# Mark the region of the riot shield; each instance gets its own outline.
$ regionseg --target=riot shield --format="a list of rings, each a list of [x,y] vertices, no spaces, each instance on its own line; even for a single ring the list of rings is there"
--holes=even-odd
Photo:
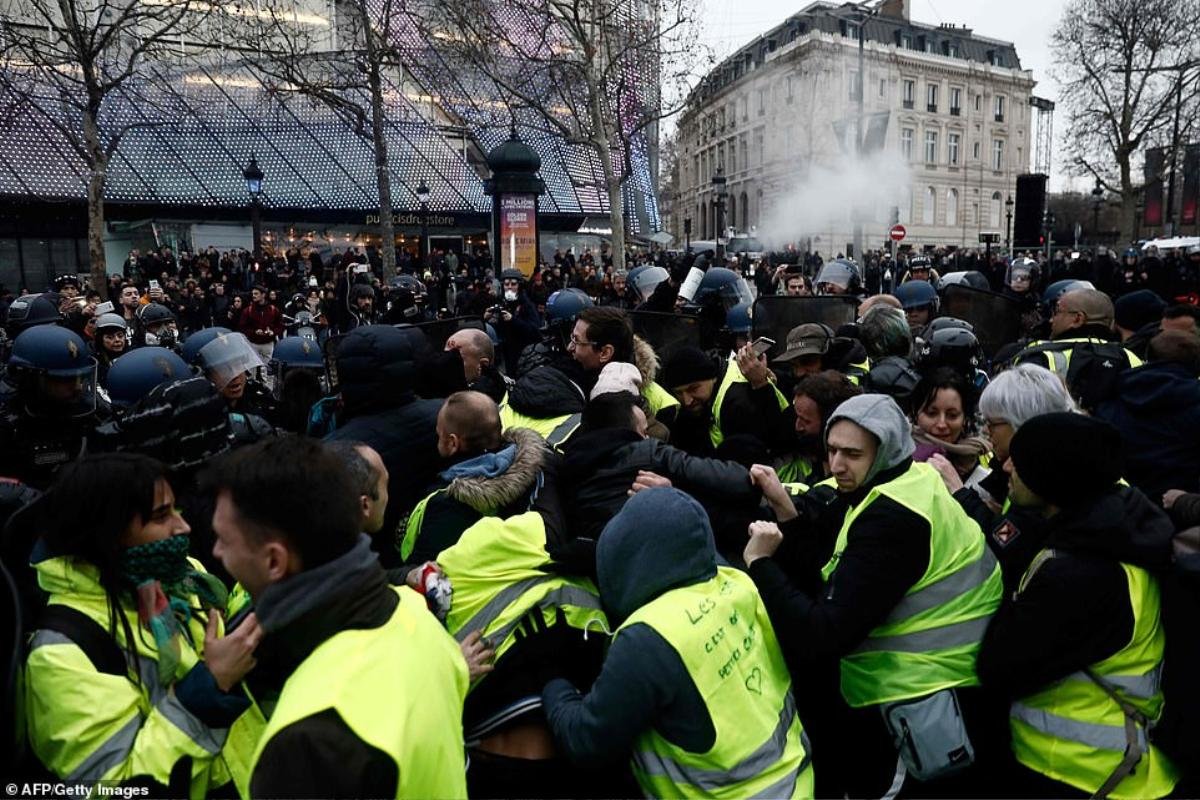
[[[760,296],[754,303],[752,314],[752,332],[754,338],[763,337],[773,339],[776,343],[768,353],[768,360],[773,360],[785,351],[787,335],[794,327],[807,323],[818,323],[826,325],[835,332],[841,325],[855,321],[859,301],[857,297],[828,295],[804,297],[772,296]]]
[[[486,330],[483,318],[476,316],[463,316],[418,323],[412,326],[424,332],[431,351],[440,351],[444,349],[446,341],[457,331],[469,328],[481,330]]]
[[[943,293],[939,316],[960,318],[972,324],[976,336],[989,359],[1003,345],[1016,341],[1020,337],[1021,313],[1019,303],[1005,296],[959,284],[948,286]]]
[[[682,347],[701,347],[701,320],[696,316],[646,311],[631,311],[630,316],[635,334],[650,344],[658,355],[661,363],[665,363],[675,351]]]

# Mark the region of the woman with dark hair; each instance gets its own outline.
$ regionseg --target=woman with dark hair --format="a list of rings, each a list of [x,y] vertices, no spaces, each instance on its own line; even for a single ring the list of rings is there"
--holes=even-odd
[[[233,330],[237,329],[243,312],[245,308],[245,297],[241,294],[234,294],[225,313],[225,318],[222,325]]]
[[[188,556],[189,526],[179,514],[164,465],[145,456],[120,453],[86,457],[63,468],[45,499],[45,529],[30,558],[49,605],[32,638],[26,669],[27,732],[33,751],[49,771],[72,783],[115,782],[154,787],[171,795],[199,797],[232,781],[243,787],[250,777],[244,773],[265,723],[240,684],[255,662],[253,654],[262,633],[255,618],[249,614],[232,634],[223,637],[221,611],[226,603],[226,587]]]
[[[976,414],[978,397],[976,389],[960,372],[948,367],[939,367],[924,377],[914,392],[913,437],[917,446],[913,456],[914,460],[935,462],[944,458],[958,473],[964,485],[974,487],[990,473],[987,465],[990,460],[991,442],[978,433]]]

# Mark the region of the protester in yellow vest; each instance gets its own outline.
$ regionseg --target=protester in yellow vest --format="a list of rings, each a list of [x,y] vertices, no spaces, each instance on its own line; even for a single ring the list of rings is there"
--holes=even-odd
[[[792,693],[792,686],[772,625],[752,583],[740,572],[717,565],[713,536],[706,513],[696,500],[674,488],[653,488],[637,493],[607,526],[597,545],[597,565],[601,597],[610,620],[619,625],[599,677],[585,697],[567,680],[550,681],[543,693],[546,716],[560,749],[579,764],[615,764],[630,758],[635,778],[646,796],[736,798],[751,797],[796,798],[813,796],[813,776],[807,744]]]
[[[226,600],[226,588],[187,555],[190,528],[174,507],[175,498],[161,463],[131,453],[87,457],[65,467],[43,503],[52,510],[32,557],[40,586],[50,600],[32,635],[25,677],[25,710],[28,737],[34,754],[53,775],[72,784],[136,784],[156,794],[202,798],[214,791],[232,793],[231,780],[244,795],[251,756],[265,722],[240,682],[254,664],[254,650],[263,635],[252,614],[225,636],[220,615]]]
[[[979,528],[952,498],[934,469],[911,461],[914,446],[909,423],[892,397],[866,393],[843,402],[830,418],[824,433],[832,477],[802,497],[824,496],[818,507],[801,517],[771,469],[755,466],[751,471],[787,532],[788,545],[774,558],[784,537],[776,523],[754,523],[744,557],[790,660],[799,667],[839,659],[841,695],[848,707],[840,724],[827,726],[831,740],[814,742],[818,752],[846,760],[836,768],[844,782],[820,793],[882,796],[892,784],[920,794],[952,786],[963,795],[980,790],[982,761],[1002,735],[983,724],[982,698],[964,688],[978,686],[974,659],[988,621],[1001,600],[1001,575]],[[911,747],[895,748],[905,727],[911,729]],[[815,685],[822,698],[833,694]],[[824,709],[836,718],[837,708]]]
[[[1161,715],[1164,701],[1161,686],[1165,638],[1160,613],[1160,591],[1153,573],[1170,567],[1174,527],[1166,515],[1137,490],[1120,486],[1121,450],[1119,433],[1106,423],[1077,414],[1053,413],[1034,418],[1019,428],[1009,444],[1010,501],[1041,514],[1049,527],[1043,548],[1026,571],[1012,600],[997,613],[979,655],[979,675],[985,686],[1012,700],[1009,714],[1013,754],[1020,766],[1010,771],[1011,786],[998,787],[1003,795],[1035,797],[1066,796],[1079,792],[1122,800],[1166,797],[1179,779],[1174,765],[1148,738],[1148,730]]]
[[[391,587],[367,536],[361,533],[362,508],[345,466],[318,442],[298,436],[268,440],[236,451],[211,476],[208,488],[217,497],[212,527],[217,538],[213,553],[252,596],[265,638],[259,654],[285,681],[251,765],[250,795],[256,798],[287,797],[465,798],[465,761],[461,722],[469,670],[458,645],[427,608],[425,600],[407,587]]]

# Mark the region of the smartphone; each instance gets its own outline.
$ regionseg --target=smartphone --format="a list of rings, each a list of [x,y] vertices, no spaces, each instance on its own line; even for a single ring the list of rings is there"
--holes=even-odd
[[[363,274],[369,271],[369,264],[357,264],[352,267],[352,272],[355,274]]]
[[[751,345],[752,351],[756,357],[760,357],[767,353],[776,344],[775,340],[765,337],[759,337]]]
[[[114,309],[113,303],[110,300],[97,305],[94,312],[96,316],[109,313],[113,313]]]
[[[150,291],[160,291],[160,287],[159,282],[155,279],[151,279],[149,282],[149,287]]]

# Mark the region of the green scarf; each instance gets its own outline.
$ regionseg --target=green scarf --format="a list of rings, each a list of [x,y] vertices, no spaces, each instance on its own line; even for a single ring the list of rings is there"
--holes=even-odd
[[[137,592],[139,620],[152,634],[158,653],[157,667],[160,684],[165,686],[174,681],[181,657],[181,639],[187,636],[186,628],[192,616],[191,596],[197,596],[202,609],[224,609],[228,591],[217,577],[194,568],[188,558],[190,540],[187,535],[175,535],[156,541],[130,547],[122,554],[121,571],[123,581]]]

